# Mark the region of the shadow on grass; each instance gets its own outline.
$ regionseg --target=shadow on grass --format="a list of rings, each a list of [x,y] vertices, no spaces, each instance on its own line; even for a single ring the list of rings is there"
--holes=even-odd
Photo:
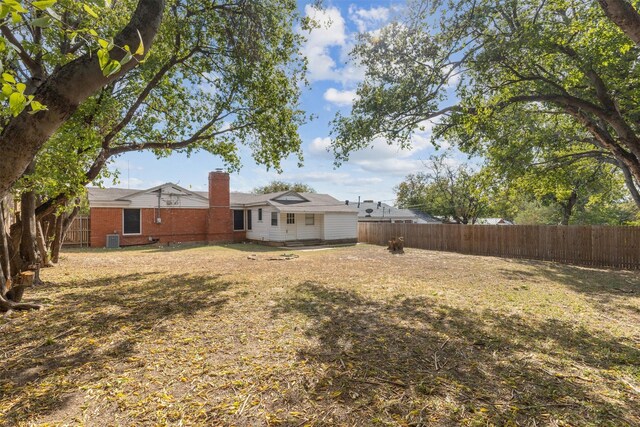
[[[114,367],[136,352],[134,347],[164,322],[191,316],[202,310],[221,308],[228,300],[219,295],[233,284],[221,280],[218,275],[175,275],[158,279],[146,279],[147,275],[128,274],[68,285],[72,290],[55,296],[54,305],[31,317],[33,324],[15,325],[2,333],[1,347],[5,353],[0,369],[0,400],[14,402],[10,405],[0,408],[0,425],[15,425],[66,407],[73,392],[78,391],[77,375],[81,375],[86,384],[113,374]],[[73,381],[66,380],[71,373]]]
[[[510,279],[516,279],[538,276],[569,286],[574,290],[582,293],[604,295],[610,294],[615,296],[624,295],[633,298],[640,298],[640,273],[636,271],[620,270],[610,270],[568,265],[551,262],[528,260],[513,259],[509,262],[526,266],[531,266],[536,268],[535,272],[523,270],[503,270],[503,274]]]
[[[347,407],[340,423],[359,425],[366,419],[411,425],[457,425],[461,423],[524,425],[567,423],[574,425],[639,425],[640,409],[637,395],[618,378],[624,374],[632,378],[640,373],[640,349],[605,333],[595,333],[565,322],[550,320],[541,322],[516,316],[504,316],[488,311],[478,313],[437,304],[426,298],[400,298],[390,301],[368,300],[354,293],[307,282],[301,284],[274,309],[274,316],[290,313],[303,314],[308,320],[305,334],[314,344],[300,350],[299,357],[320,372],[305,385],[311,399]]]

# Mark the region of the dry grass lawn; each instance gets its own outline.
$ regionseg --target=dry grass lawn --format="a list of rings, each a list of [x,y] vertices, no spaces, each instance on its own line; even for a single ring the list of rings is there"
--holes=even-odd
[[[29,291],[27,299],[45,302],[45,311],[17,313],[0,320],[0,425],[175,426],[303,426],[612,425],[640,425],[640,274],[565,266],[551,263],[469,256],[410,249],[403,255],[391,255],[381,247],[362,245],[326,250],[293,252],[300,257],[286,261],[268,261],[284,251],[247,245],[222,247],[160,248],[66,251],[60,266],[43,272],[47,285]]]

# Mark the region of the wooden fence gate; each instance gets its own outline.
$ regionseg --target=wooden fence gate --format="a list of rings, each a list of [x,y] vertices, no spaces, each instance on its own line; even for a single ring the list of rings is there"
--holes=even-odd
[[[63,246],[73,246],[88,247],[90,242],[90,221],[89,216],[82,216],[78,215],[71,224],[66,234]]]
[[[522,258],[555,261],[569,264],[630,269],[640,269],[640,227],[612,226],[557,226],[535,225],[478,225],[358,223],[358,242],[386,245],[392,237],[403,237],[405,247],[513,258]]]

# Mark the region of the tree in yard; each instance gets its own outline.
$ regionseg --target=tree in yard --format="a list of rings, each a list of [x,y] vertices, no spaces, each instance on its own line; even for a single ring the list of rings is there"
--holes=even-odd
[[[301,193],[314,193],[316,192],[313,188],[306,184],[300,183],[289,183],[282,181],[274,180],[265,186],[261,187],[257,187],[252,190],[252,194],[266,194],[285,191],[293,191]]]
[[[67,1],[46,0],[33,2],[3,1],[0,8],[0,53],[2,69],[2,128],[0,132],[0,198],[4,217],[4,200],[10,189],[32,164],[35,156],[53,133],[70,117],[82,102],[102,87],[112,82],[134,67],[147,53],[158,30],[164,12],[165,0],[141,0],[136,3],[118,2],[117,12],[112,15],[115,25],[107,26],[96,11],[108,11],[110,6],[99,7]],[[8,237],[4,227],[0,232],[0,261],[2,268],[0,279],[0,310],[34,308],[29,304],[19,304],[22,293],[16,286],[12,291],[12,273]],[[35,208],[34,198],[30,197],[23,204],[23,228],[32,236],[36,235],[34,216],[30,214]],[[39,262],[35,247],[28,242],[21,244],[25,252],[29,253],[29,262]]]
[[[292,18],[295,14],[295,3],[287,0],[266,0],[251,2],[240,1],[202,7],[197,13],[182,13],[174,8],[165,17],[151,56],[137,69],[123,77],[88,100],[51,140],[39,156],[36,168],[46,183],[54,184],[36,211],[37,219],[49,218],[55,208],[73,198],[87,183],[109,177],[105,165],[113,158],[131,151],[152,150],[159,158],[175,152],[193,153],[202,150],[221,156],[231,170],[239,167],[238,147],[244,143],[251,148],[256,162],[279,169],[280,159],[292,153],[301,158],[297,126],[304,121],[304,115],[297,107],[300,80],[305,66],[296,52],[301,38],[294,34]],[[52,183],[49,173],[61,159],[69,157],[72,152],[74,169],[64,168]]]
[[[297,55],[299,39],[293,30],[296,3],[290,0],[236,1],[224,2],[172,0],[163,13],[164,1],[156,7],[162,21],[155,44],[142,65],[125,74],[124,60],[120,71],[112,74],[98,86],[67,110],[32,148],[27,173],[19,172],[7,177],[6,186],[27,194],[38,188],[37,200],[24,216],[35,225],[25,234],[25,221],[14,229],[13,238],[5,233],[6,247],[15,251],[26,240],[36,253],[37,220],[48,219],[49,230],[56,229],[56,245],[63,241],[57,230],[65,230],[54,215],[65,210],[64,206],[80,194],[82,187],[93,180],[105,178],[105,166],[110,159],[129,151],[152,150],[160,157],[177,150],[190,154],[199,149],[222,156],[231,168],[239,167],[237,143],[248,143],[257,162],[279,169],[279,159],[293,153],[301,157],[297,125],[305,118],[297,106],[300,77],[304,70],[304,63]],[[66,67],[69,45],[74,47],[73,54],[78,55],[85,51],[92,58],[99,56],[87,36],[74,45],[72,31],[65,27],[63,31],[51,31],[27,46],[48,71]],[[129,14],[130,2],[117,2],[102,8],[111,18],[104,28],[117,27]],[[47,110],[29,116],[26,110],[15,117],[7,117],[8,126],[17,119],[26,120],[53,112],[55,98],[42,99]],[[104,37],[97,40],[96,46],[111,48],[109,60],[118,59],[111,42]],[[24,57],[15,59],[15,68],[28,72]],[[74,15],[72,7],[65,20],[75,23],[84,15]],[[2,150],[11,151],[0,142],[0,164],[4,159]],[[137,19],[135,25],[150,25],[154,22]],[[89,61],[83,77],[97,64]],[[123,45],[117,37],[113,41],[114,47]],[[42,55],[46,48],[56,55]],[[151,46],[142,34],[144,46]],[[11,278],[10,272],[2,277]]]
[[[543,120],[530,116],[526,108],[521,111],[514,111],[509,118],[503,118],[498,112],[496,119],[478,125],[475,129],[482,132],[492,143],[473,147],[472,153],[483,156],[487,161],[484,169],[498,179],[510,184],[508,189],[516,195],[517,202],[513,205],[533,206],[528,202],[534,202],[558,212],[544,221],[567,225],[577,212],[598,204],[604,205],[618,202],[624,198],[624,180],[632,181],[632,177],[623,175],[615,160],[601,151],[592,150],[589,144],[589,134],[582,127],[563,115],[551,115]],[[461,147],[472,137],[460,132],[454,138]],[[634,195],[635,185],[628,185],[630,192]]]
[[[637,102],[640,95],[640,72],[636,66],[640,46],[626,35],[632,35],[638,6],[623,0],[581,1],[541,0],[457,0],[446,2],[422,0],[411,4],[405,20],[391,24],[374,34],[363,34],[353,53],[366,68],[366,77],[358,89],[358,96],[349,117],[337,116],[333,124],[334,152],[338,162],[347,159],[350,151],[366,146],[378,136],[405,146],[410,145],[412,134],[430,119],[439,118],[433,137],[455,139],[461,148],[471,153],[484,153],[494,145],[496,131],[500,129],[504,143],[518,146],[523,137],[540,141],[534,134],[559,117],[568,126],[572,127],[571,138],[556,138],[558,159],[566,164],[589,157],[615,166],[622,174],[630,194],[639,206],[638,187],[640,180],[640,131]],[[521,127],[528,132],[507,132]],[[451,102],[449,95],[453,90],[457,99]]]
[[[471,170],[466,165],[452,166],[446,155],[433,157],[425,165],[427,172],[407,175],[406,179],[395,188],[397,203],[399,207],[422,210],[431,214],[442,217],[449,221],[461,224],[474,224],[481,215],[488,209],[488,188],[482,174]]]
[[[604,11],[607,17],[613,22],[632,40],[637,44],[640,45],[640,13],[638,13],[637,2],[635,2],[635,7],[629,2],[625,0],[598,0],[598,2]]]

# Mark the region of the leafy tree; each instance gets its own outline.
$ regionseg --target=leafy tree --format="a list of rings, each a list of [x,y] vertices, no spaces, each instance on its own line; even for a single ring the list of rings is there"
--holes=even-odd
[[[140,0],[136,3],[130,2],[105,3],[101,5],[52,0],[28,2],[3,0],[0,4],[0,51],[2,78],[0,149],[0,200],[4,199],[13,185],[25,172],[32,173],[35,156],[49,138],[74,112],[80,104],[99,89],[119,78],[145,57],[157,33],[164,12],[165,0]],[[0,262],[2,269],[0,276],[0,310],[33,308],[33,305],[16,303],[22,298],[22,289],[18,286],[11,288],[12,263],[17,257],[10,250],[10,242],[5,230],[0,231]],[[39,261],[33,238],[36,234],[35,211],[35,198],[32,194],[22,202],[22,228],[30,238],[13,244],[26,254],[30,265]],[[0,221],[4,219],[4,201],[0,205]]]
[[[300,193],[316,193],[315,189],[308,185],[301,183],[288,183],[283,181],[273,180],[268,185],[261,187],[257,187],[252,190],[252,193],[257,194],[266,194],[285,191],[294,191]]]
[[[34,237],[37,225],[33,218],[54,220],[56,230],[60,229],[55,213],[63,211],[65,204],[77,196],[88,181],[106,178],[104,167],[110,159],[129,151],[152,150],[159,156],[165,156],[176,150],[190,154],[200,149],[222,156],[231,168],[238,168],[237,144],[245,143],[250,146],[257,162],[279,169],[279,159],[293,152],[301,158],[297,126],[305,117],[297,107],[299,91],[298,83],[304,70],[304,63],[297,54],[300,38],[293,31],[296,3],[291,0],[235,1],[171,0],[163,14],[164,1],[154,9],[159,10],[157,40],[143,63],[131,72],[123,74],[128,62],[121,60],[119,70],[111,71],[95,95],[88,92],[74,104],[60,107],[66,109],[63,117],[57,116],[48,133],[33,146],[28,168],[14,189],[21,192],[23,197],[22,224],[2,246],[14,250],[20,245],[24,265],[39,261]],[[86,51],[88,59],[100,55],[99,49],[108,49],[109,61],[118,60],[113,48],[124,45],[99,37],[94,48],[93,39],[85,37],[69,52],[74,35],[68,27],[53,29],[36,38],[26,29],[19,39],[35,38],[34,43],[25,43],[47,71],[66,67],[71,57]],[[108,20],[93,23],[100,34],[118,26],[131,14],[136,2],[126,1],[106,5],[99,9],[110,15]],[[47,110],[29,116],[26,110],[14,117],[7,116],[7,123],[53,112],[55,98],[42,101]],[[72,8],[64,18],[73,23],[86,17],[72,13],[78,8]],[[16,57],[14,67],[28,71],[24,58]],[[84,81],[65,74],[68,81],[83,85]],[[141,18],[135,18],[136,26],[152,25]],[[136,10],[149,7],[141,0]],[[33,189],[38,189],[38,202]],[[14,266],[13,271],[19,271],[22,267]],[[47,49],[52,55],[41,54]],[[0,139],[0,159],[3,147]]]
[[[71,115],[84,100],[134,67],[147,54],[160,25],[165,6],[165,0],[147,0],[114,2],[99,8],[97,4],[80,3],[67,0],[26,2],[4,0],[1,5],[0,18],[0,50],[3,72],[3,93],[10,95],[3,100],[2,127],[0,134],[0,198],[4,198],[12,186],[23,173],[46,141]],[[35,102],[47,109],[37,108],[33,111],[24,107],[29,103],[33,108]],[[20,75],[26,83],[18,83]],[[15,90],[9,87],[14,80]]]
[[[482,174],[472,171],[469,167],[462,165],[455,167],[450,164],[449,159],[444,155],[431,157],[429,162],[425,164],[427,171],[409,175],[395,188],[397,203],[399,207],[418,209],[460,224],[474,224],[481,215],[488,209],[488,194],[486,182]]]
[[[376,136],[408,146],[414,132],[430,118],[440,120],[433,136],[456,140],[461,148],[471,153],[486,153],[495,142],[496,133],[501,135],[501,144],[518,146],[523,140],[544,143],[536,134],[558,118],[562,123],[558,126],[573,130],[553,139],[557,149],[551,151],[565,164],[589,157],[613,165],[621,171],[631,195],[639,206],[638,187],[640,180],[640,128],[638,124],[639,71],[636,65],[640,46],[628,37],[634,26],[614,18],[614,10],[622,10],[625,17],[637,16],[637,4],[622,1],[517,0],[455,0],[448,2],[422,0],[411,4],[404,19],[389,25],[376,34],[363,34],[353,53],[366,68],[366,77],[358,89],[358,98],[349,117],[338,115],[333,123],[334,149],[338,163],[346,159],[350,151],[367,146]],[[453,90],[458,101],[447,104]]]
[[[640,45],[640,15],[637,10],[637,1],[635,7],[629,2],[625,0],[598,0],[598,2],[609,19],[619,26],[624,33],[637,44]]]

